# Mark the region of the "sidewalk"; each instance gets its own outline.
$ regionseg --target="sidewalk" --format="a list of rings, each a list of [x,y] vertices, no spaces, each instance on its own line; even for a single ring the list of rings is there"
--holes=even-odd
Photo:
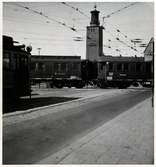
[[[153,164],[154,158],[154,114],[153,109],[151,105],[151,97],[150,99],[145,100],[129,110],[121,114],[117,117],[80,139],[58,152],[36,163],[38,164]]]

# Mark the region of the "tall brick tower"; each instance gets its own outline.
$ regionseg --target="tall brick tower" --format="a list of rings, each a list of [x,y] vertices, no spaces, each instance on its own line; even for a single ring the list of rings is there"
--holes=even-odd
[[[99,11],[96,10],[96,5],[95,8],[92,12],[91,10],[91,19],[90,26],[87,26],[87,35],[86,40],[87,38],[86,45],[86,59],[92,61],[98,61],[100,56],[102,56],[103,52],[103,28],[104,27],[100,26],[99,17]]]

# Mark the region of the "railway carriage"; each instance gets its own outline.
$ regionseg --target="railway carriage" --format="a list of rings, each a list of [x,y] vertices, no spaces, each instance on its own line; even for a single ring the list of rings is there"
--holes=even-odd
[[[103,61],[99,62],[93,62],[86,60],[86,66],[85,64],[86,70],[87,71],[83,70],[83,76],[87,76],[88,79],[94,81],[94,83],[96,83],[98,87],[102,88],[111,87],[126,88],[131,85],[133,85],[137,86],[139,82],[142,86],[151,86],[152,78],[151,66],[151,62],[145,62],[143,58],[144,57],[115,57],[107,56]]]
[[[31,91],[30,86],[29,74],[30,54],[31,48],[27,48],[27,52],[25,49],[25,45],[16,45],[14,44],[18,42],[14,42],[12,37],[7,36],[3,36],[3,102],[4,108],[7,106],[14,105],[18,99],[18,98],[22,96],[26,96],[30,95]]]
[[[75,57],[68,58],[68,63],[66,60],[66,67],[70,66],[70,70],[68,72],[67,68],[64,68],[64,63],[61,62],[62,60],[59,61],[59,56],[57,62],[57,67],[53,56],[50,57],[51,61],[47,61],[45,56],[34,56],[32,62],[37,64],[42,58],[42,64],[44,64],[44,71],[43,69],[39,72],[32,68],[31,71],[32,80],[36,82],[49,82],[52,88],[54,86],[60,88],[64,86],[81,88],[88,84],[100,87],[101,88],[111,87],[126,88],[132,84],[136,86],[140,83],[144,86],[150,86],[152,81],[151,62],[145,62],[143,57],[121,57],[105,56],[102,61],[98,61],[80,60],[80,56],[76,61],[77,65],[71,66],[71,61],[74,65],[72,58],[77,58]],[[49,69],[53,69],[53,71],[49,71]],[[72,78],[74,74],[74,79]],[[37,78],[34,77],[37,76]]]

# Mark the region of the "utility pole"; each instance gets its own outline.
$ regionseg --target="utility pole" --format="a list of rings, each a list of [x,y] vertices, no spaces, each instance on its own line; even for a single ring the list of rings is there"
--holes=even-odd
[[[41,48],[37,48],[38,50],[38,55],[40,55],[40,52]]]

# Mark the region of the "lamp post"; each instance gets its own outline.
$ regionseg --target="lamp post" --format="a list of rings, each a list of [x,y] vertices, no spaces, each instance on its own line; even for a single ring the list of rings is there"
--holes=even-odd
[[[32,46],[30,45],[26,47],[26,50],[29,55],[28,60],[28,74],[30,78],[30,74],[31,66],[30,68],[31,64],[31,56]],[[29,86],[30,96],[30,100],[31,98],[31,82],[29,77]]]

